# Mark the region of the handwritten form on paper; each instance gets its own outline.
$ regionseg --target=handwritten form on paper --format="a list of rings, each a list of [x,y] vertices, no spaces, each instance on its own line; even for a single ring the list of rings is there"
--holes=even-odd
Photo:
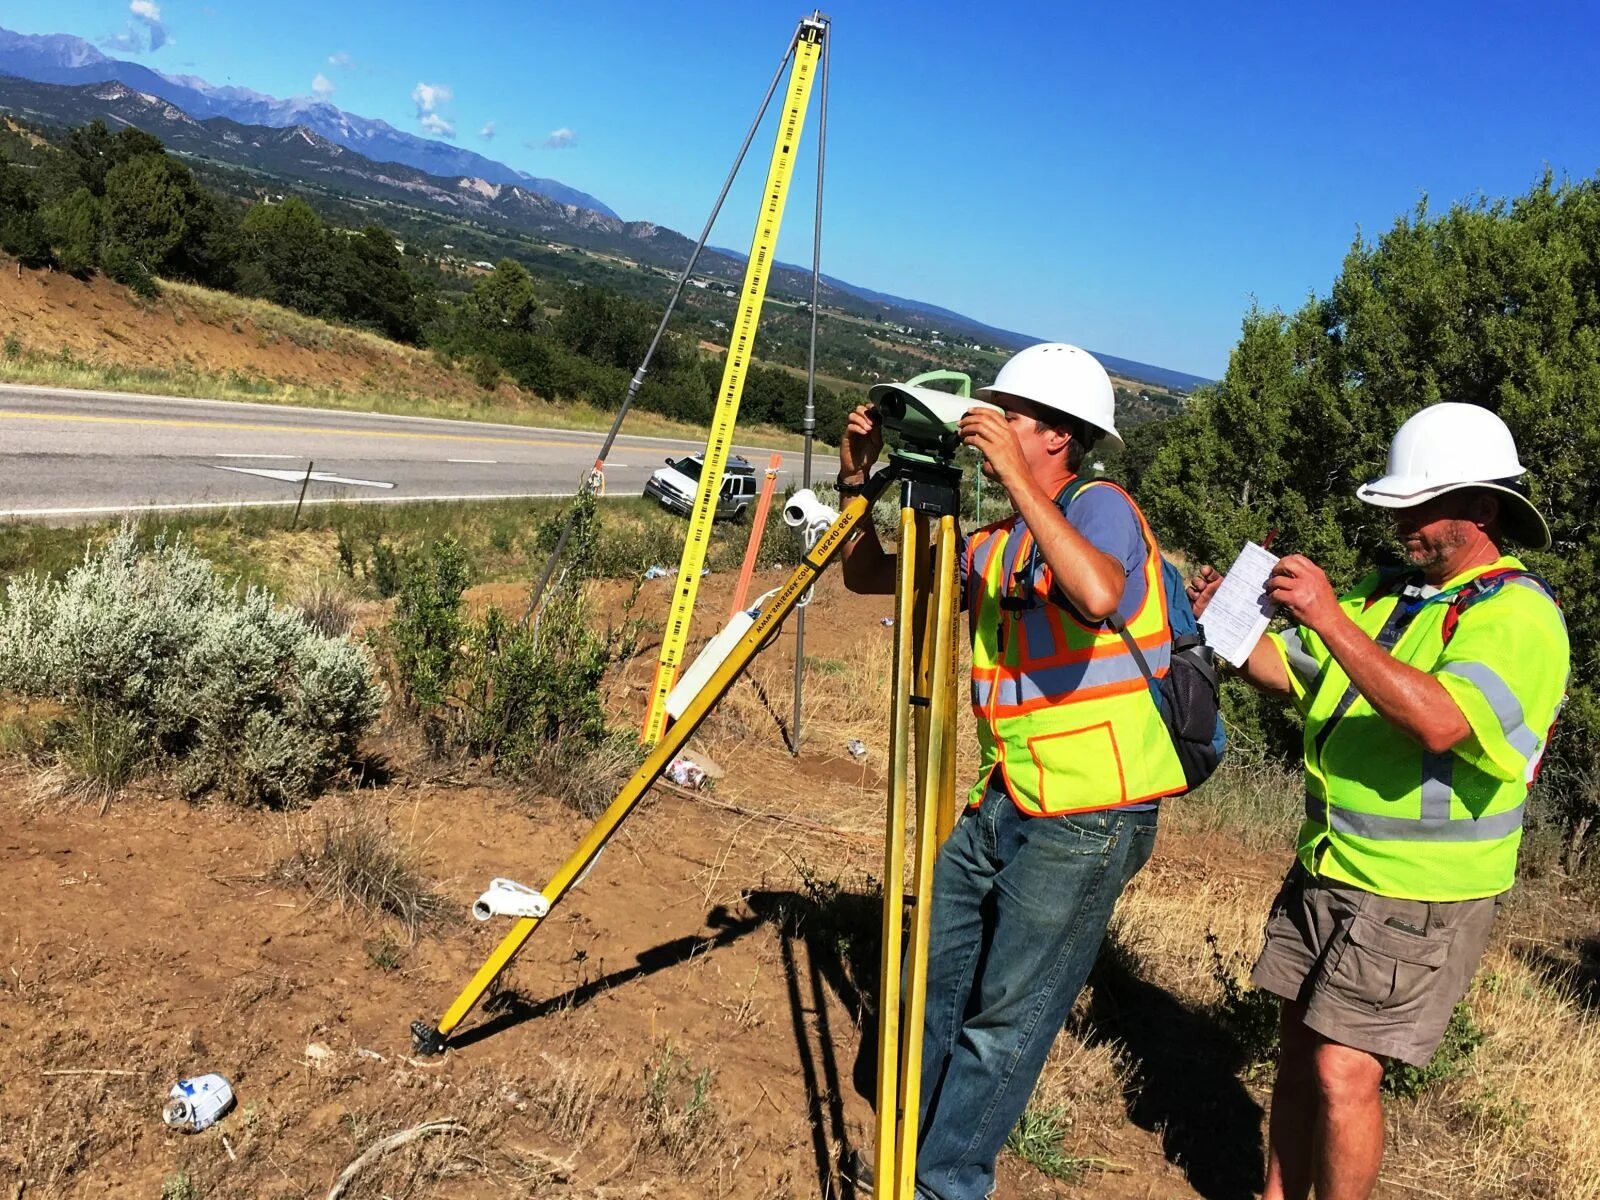
[[[1273,611],[1265,593],[1266,580],[1279,558],[1254,542],[1247,542],[1205,609],[1201,623],[1206,643],[1220,656],[1235,666],[1243,666],[1266,628]]]

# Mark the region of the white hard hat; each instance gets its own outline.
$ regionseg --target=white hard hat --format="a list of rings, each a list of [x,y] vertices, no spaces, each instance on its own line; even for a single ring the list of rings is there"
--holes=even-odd
[[[1517,480],[1525,474],[1510,430],[1496,414],[1478,405],[1446,401],[1426,407],[1407,420],[1397,432],[1389,448],[1386,474],[1356,489],[1359,499],[1382,508],[1407,508],[1463,488],[1486,488],[1503,494],[1502,519],[1506,534],[1529,549],[1546,549],[1552,544],[1548,526]]]
[[[978,396],[992,400],[998,394],[1010,395],[1081,420],[1099,430],[1106,439],[1120,447],[1123,443],[1115,427],[1113,387],[1105,369],[1090,353],[1078,347],[1061,343],[1041,343],[1023,349],[1003,364],[992,385],[979,389]]]

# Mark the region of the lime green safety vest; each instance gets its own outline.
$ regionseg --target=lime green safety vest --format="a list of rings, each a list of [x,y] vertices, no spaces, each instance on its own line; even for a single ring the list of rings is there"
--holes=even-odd
[[[966,543],[967,599],[973,646],[971,688],[981,756],[980,774],[968,802],[979,804],[992,773],[998,768],[1016,805],[1033,815],[1057,815],[1123,806],[1185,790],[1184,772],[1139,665],[1118,633],[1107,623],[1088,624],[1050,595],[1052,582],[1047,564],[1028,578],[1034,538],[1017,516],[976,531]],[[1159,551],[1141,513],[1146,545],[1143,604],[1126,622],[1127,631],[1141,649],[1154,677],[1165,676],[1170,659],[1170,635]],[[1093,481],[1080,487],[1112,486],[1108,481]]]
[[[1303,628],[1270,635],[1285,664],[1296,703],[1305,716],[1306,816],[1298,837],[1299,860],[1315,877],[1391,897],[1425,901],[1452,901],[1497,895],[1512,887],[1526,797],[1566,690],[1570,645],[1561,612],[1538,581],[1513,572],[1500,581],[1497,573],[1524,571],[1517,559],[1506,557],[1464,573],[1437,590],[1373,573],[1340,602],[1346,614],[1399,660],[1431,675],[1450,693],[1472,732],[1450,751],[1434,755],[1375,711],[1316,634]],[[1462,589],[1480,576],[1497,581]]]

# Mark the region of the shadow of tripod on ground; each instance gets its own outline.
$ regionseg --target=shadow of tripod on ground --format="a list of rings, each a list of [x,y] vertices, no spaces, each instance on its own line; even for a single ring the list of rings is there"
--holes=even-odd
[[[463,1049],[531,1020],[568,1009],[579,1007],[600,995],[640,978],[683,963],[700,954],[732,943],[767,923],[766,917],[755,915],[735,918],[720,906],[707,916],[707,926],[717,931],[709,936],[689,935],[677,938],[641,952],[633,965],[584,982],[557,995],[533,1002],[515,991],[497,991],[483,1002],[482,1011],[491,1018],[463,1032],[454,1034],[448,1041],[449,1048]]]
[[[1092,992],[1088,1013],[1074,1031],[1088,1043],[1114,1042],[1122,1048],[1131,1072],[1123,1091],[1128,1118],[1141,1128],[1161,1133],[1164,1156],[1183,1170],[1191,1186],[1207,1200],[1252,1200],[1264,1187],[1263,1109],[1237,1077],[1247,1057],[1234,1035],[1214,1015],[1187,1006],[1165,990],[1139,977],[1137,958],[1113,937],[1108,938],[1089,981]]]
[[[875,1038],[879,992],[882,895],[870,883],[861,891],[846,890],[839,883],[806,876],[803,892],[754,892],[745,897],[752,912],[770,921],[779,933],[792,1028],[806,1091],[813,1154],[820,1197],[861,1200],[867,1197],[836,1167],[854,1147],[845,1119],[843,1084],[826,994],[830,988],[861,1033],[861,1045],[851,1075],[850,1085],[870,1100],[875,1092]]]
[[[606,992],[727,945],[769,924],[778,932],[793,1034],[805,1087],[819,1195],[840,1200],[866,1200],[835,1168],[840,1156],[853,1148],[846,1127],[841,1076],[827,994],[830,990],[864,1034],[850,1082],[870,1100],[875,1092],[875,1031],[878,998],[881,894],[870,885],[860,891],[847,890],[838,883],[807,876],[802,891],[756,891],[745,896],[748,914],[736,915],[719,905],[705,919],[713,934],[678,937],[639,953],[634,965],[586,981],[536,1002],[515,991],[496,992],[481,1005],[487,1020],[448,1039],[450,1048],[464,1049],[526,1022],[581,1006]]]

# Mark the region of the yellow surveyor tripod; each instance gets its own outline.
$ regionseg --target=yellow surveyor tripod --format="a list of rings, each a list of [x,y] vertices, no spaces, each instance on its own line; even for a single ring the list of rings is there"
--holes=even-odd
[[[871,506],[895,481],[902,486],[897,566],[889,792],[886,818],[880,1014],[877,1071],[877,1196],[913,1196],[932,873],[936,850],[954,821],[956,665],[959,624],[956,552],[960,472],[944,458],[897,451],[819,537],[781,589],[770,600],[547,885],[539,893],[497,879],[516,922],[435,1026],[419,1020],[411,1026],[416,1052],[425,1055],[445,1051],[451,1036],[547,916],[583,877],[603,848],[704,720],[864,522],[869,521]],[[900,903],[906,865],[908,822],[913,832],[912,892]],[[493,887],[480,904],[487,906],[496,895]]]

